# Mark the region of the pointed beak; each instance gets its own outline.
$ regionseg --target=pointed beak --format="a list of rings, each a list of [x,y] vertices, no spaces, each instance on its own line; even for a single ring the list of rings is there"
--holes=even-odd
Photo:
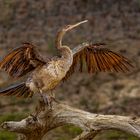
[[[88,20],[83,20],[85,21],[82,21],[72,25],[68,25],[65,27],[65,31],[68,31],[84,23],[88,22]]]

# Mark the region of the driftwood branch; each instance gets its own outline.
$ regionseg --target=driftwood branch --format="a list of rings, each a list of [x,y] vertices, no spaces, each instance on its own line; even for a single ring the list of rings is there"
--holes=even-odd
[[[53,106],[52,110],[49,110],[44,104],[40,102],[40,104],[37,108],[35,113],[33,116],[31,115],[24,119],[18,122],[11,121],[2,123],[1,126],[3,129],[14,132],[19,133],[24,135],[26,140],[41,140],[46,133],[51,130],[60,126],[71,124],[79,127],[83,130],[82,134],[81,134],[72,140],[90,140],[96,136],[101,130],[105,130],[114,129],[123,131],[134,135],[140,138],[140,118],[134,118],[125,116],[109,115],[102,115],[91,113],[77,109],[74,108],[64,104],[58,103],[54,103]]]

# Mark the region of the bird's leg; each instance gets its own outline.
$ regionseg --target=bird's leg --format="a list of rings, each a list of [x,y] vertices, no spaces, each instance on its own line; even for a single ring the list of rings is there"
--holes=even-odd
[[[47,94],[43,93],[42,90],[39,89],[39,92],[38,92],[41,98],[41,100],[39,100],[39,102],[35,109],[35,114],[30,114],[30,116],[32,116],[34,120],[37,120],[38,113],[39,114],[43,111],[45,110],[45,105],[49,106],[48,107],[48,112],[50,110],[51,112],[52,108],[52,102],[55,101],[57,103],[59,103],[59,101],[55,99],[55,95],[53,91],[51,90],[52,91]]]
[[[55,94],[54,94],[53,90],[51,90],[50,95],[51,99],[57,103],[59,103],[59,101],[55,98]]]
[[[44,101],[47,105],[49,109],[52,109],[52,101],[53,101],[51,96],[50,96],[46,94],[43,95]]]
[[[30,114],[33,118],[37,118],[38,114],[40,114],[41,111],[45,111],[45,104],[43,99],[42,101],[43,98],[40,99],[42,100],[39,100],[38,104],[35,109],[35,115],[31,114]]]
[[[54,101],[55,99],[55,95],[52,89],[50,92],[51,99],[52,98]]]
[[[47,105],[49,109],[52,109],[52,101],[53,101],[51,96],[48,94],[43,93],[41,89],[40,91],[40,95],[43,100],[43,102]]]
[[[34,115],[31,114],[31,116],[37,117],[37,116],[40,112],[45,110],[45,105],[47,105],[49,110],[52,110],[52,103],[54,100],[57,104],[58,103],[60,102],[55,99],[55,95],[52,91],[47,94],[43,93],[42,90],[39,89],[39,94],[41,98],[41,100],[40,100],[38,105],[35,110],[36,112],[36,114]]]

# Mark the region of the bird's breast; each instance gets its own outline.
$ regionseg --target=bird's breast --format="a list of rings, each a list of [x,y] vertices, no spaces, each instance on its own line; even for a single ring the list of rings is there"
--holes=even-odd
[[[45,70],[46,74],[53,78],[54,79],[58,79],[56,80],[60,79],[59,80],[63,78],[65,76],[66,72],[64,65],[63,66],[62,62],[57,61],[53,61],[47,66],[46,66],[44,70]]]
[[[35,71],[32,77],[33,80],[32,81],[30,84],[31,88],[34,89],[35,89],[36,86],[41,85],[40,87],[37,88],[41,88],[43,91],[47,91],[55,88],[60,82],[65,75],[66,73],[65,69],[62,64],[61,66],[59,63],[60,62],[52,61],[51,62],[46,65],[45,65],[41,68]],[[41,84],[40,83],[41,81]]]
[[[36,90],[40,89],[46,92],[49,90],[54,89],[60,82],[64,77],[66,74],[70,66],[70,65],[65,62],[66,61],[60,60],[56,60],[58,61],[51,61],[46,65],[42,66],[42,67],[36,70],[35,71],[32,76],[31,81],[28,85],[33,91],[38,91]]]

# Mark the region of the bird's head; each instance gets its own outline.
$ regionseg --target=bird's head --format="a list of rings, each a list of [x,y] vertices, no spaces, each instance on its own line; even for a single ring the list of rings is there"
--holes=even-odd
[[[63,37],[66,32],[71,30],[76,27],[82,24],[87,22],[89,20],[86,20],[79,22],[75,24],[69,25],[67,25],[60,30],[57,35],[56,40],[56,44],[57,48],[61,48],[62,44],[62,41]]]
[[[75,24],[69,25],[67,25],[64,27],[62,29],[63,32],[66,32],[84,23],[88,22],[88,20],[84,20],[84,21],[79,22]]]

